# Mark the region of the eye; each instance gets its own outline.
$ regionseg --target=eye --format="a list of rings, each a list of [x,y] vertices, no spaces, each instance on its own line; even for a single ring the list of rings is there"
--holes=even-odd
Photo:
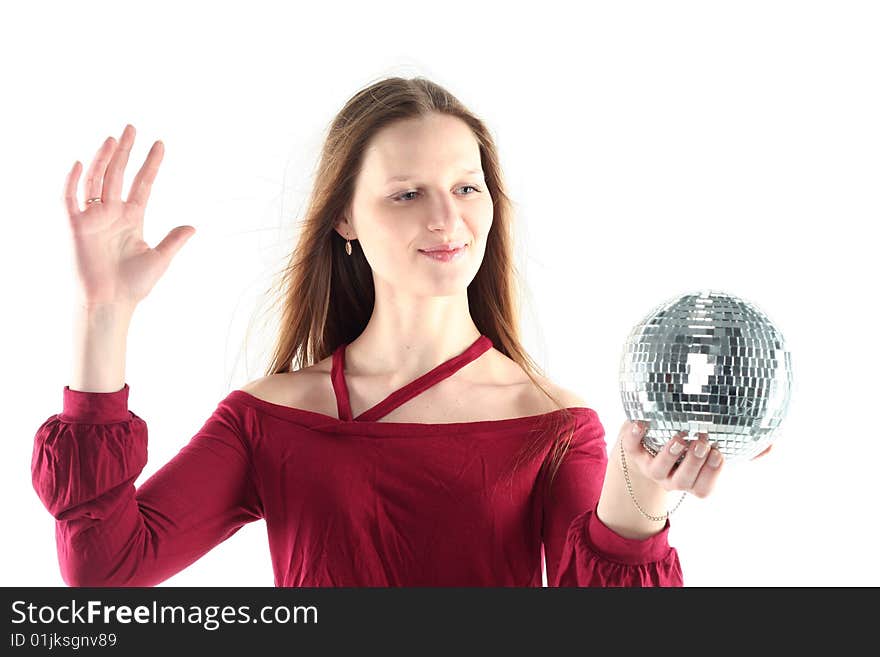
[[[404,201],[413,200],[410,198],[405,198],[411,194],[415,194],[419,192],[413,191],[405,192],[393,198],[396,201]],[[462,189],[469,188],[475,190],[475,192],[480,193],[480,189],[475,186],[471,185],[463,185],[458,189]],[[463,194],[466,195],[474,195],[472,194]]]

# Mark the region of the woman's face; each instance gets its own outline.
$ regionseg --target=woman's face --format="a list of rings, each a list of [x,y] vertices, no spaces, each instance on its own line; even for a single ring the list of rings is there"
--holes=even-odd
[[[478,143],[466,123],[453,116],[435,113],[426,117],[399,121],[378,132],[368,146],[357,178],[349,221],[337,224],[337,231],[345,238],[358,240],[372,270],[378,294],[383,286],[394,292],[423,296],[444,296],[463,293],[474,278],[481,264],[493,215],[493,203],[483,177]],[[465,246],[455,257],[445,260],[430,257],[421,251],[444,244]]]

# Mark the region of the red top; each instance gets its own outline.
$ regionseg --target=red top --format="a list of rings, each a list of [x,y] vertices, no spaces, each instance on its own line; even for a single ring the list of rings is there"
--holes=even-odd
[[[107,394],[63,389],[63,412],[47,419],[36,432],[32,463],[33,488],[56,521],[56,539],[62,578],[71,586],[153,586],[179,572],[249,522],[265,518],[276,586],[542,586],[542,545],[549,586],[682,586],[678,554],[667,542],[669,526],[646,540],[625,539],[605,526],[595,512],[608,460],[604,432],[595,410],[574,406],[575,434],[548,496],[544,495],[542,462],[549,450],[519,464],[514,478],[497,485],[511,458],[519,453],[530,433],[554,413],[495,420],[433,424],[378,421],[390,411],[478,357],[493,345],[482,335],[467,350],[411,382],[356,418],[352,418],[344,373],[345,343],[334,352],[331,373],[340,418],[265,401],[238,389],[231,392],[178,454],[136,489],[134,483],[147,462],[147,423],[128,409],[129,386]]]

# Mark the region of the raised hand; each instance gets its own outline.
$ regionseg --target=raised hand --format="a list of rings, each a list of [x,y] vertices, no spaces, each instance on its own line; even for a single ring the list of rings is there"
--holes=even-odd
[[[82,168],[80,162],[76,161],[66,180],[63,199],[69,220],[74,249],[74,267],[78,282],[78,303],[85,307],[114,305],[133,309],[151,290],[167,269],[173,257],[195,232],[195,227],[184,225],[172,229],[154,249],[143,241],[143,227],[146,205],[164,153],[162,141],[156,141],[132,183],[127,199],[121,199],[123,175],[135,137],[135,128],[127,124],[118,142],[109,136],[99,149],[89,168],[84,184],[86,197],[84,211],[77,199],[77,187]]]

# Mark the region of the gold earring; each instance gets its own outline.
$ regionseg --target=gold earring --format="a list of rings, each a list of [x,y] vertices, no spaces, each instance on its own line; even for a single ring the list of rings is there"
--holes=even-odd
[[[348,240],[346,240],[345,250],[346,250],[347,255],[351,256],[352,251],[351,242]]]

